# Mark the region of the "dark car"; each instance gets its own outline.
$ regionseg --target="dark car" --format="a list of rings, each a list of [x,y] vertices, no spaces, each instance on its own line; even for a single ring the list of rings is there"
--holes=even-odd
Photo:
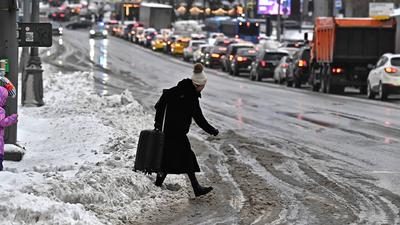
[[[232,74],[231,64],[233,61],[236,54],[239,49],[253,49],[254,47],[254,45],[250,43],[235,43],[229,45],[227,51],[225,55],[221,57],[222,70],[225,71],[230,72],[228,73]]]
[[[55,36],[59,36],[63,34],[63,28],[61,24],[59,23],[51,23],[52,25],[52,35]]]
[[[252,80],[255,80],[260,81],[264,78],[272,78],[274,75],[275,68],[279,63],[282,57],[284,56],[288,56],[289,54],[287,52],[278,50],[261,50],[256,57],[252,65],[249,78]]]
[[[211,67],[209,68],[217,67],[221,66],[221,56],[225,55],[227,50],[227,47],[221,46],[215,46],[211,47],[208,54],[205,54],[204,59],[204,63],[206,67]]]
[[[294,54],[292,58],[292,63],[289,64],[287,80],[287,85],[290,86],[294,85],[296,88],[300,88],[302,84],[306,83],[307,82],[309,78],[310,66],[310,48],[308,47],[302,47],[296,52]]]
[[[67,24],[66,27],[66,28],[71,29],[85,29],[89,28],[93,25],[91,21],[89,20],[78,20],[80,21],[75,21]]]
[[[239,76],[240,74],[240,72],[250,72],[251,68],[251,65],[255,58],[257,53],[255,49],[238,49],[237,53],[234,58],[234,59],[231,64],[232,74],[235,76]]]
[[[107,38],[108,32],[105,28],[105,26],[97,25],[93,27],[92,27],[89,32],[89,37],[92,38]]]

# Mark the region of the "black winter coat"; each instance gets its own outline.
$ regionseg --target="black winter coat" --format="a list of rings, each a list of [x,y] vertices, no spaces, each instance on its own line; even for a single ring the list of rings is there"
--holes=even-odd
[[[195,87],[192,83],[191,79],[184,79],[178,83],[178,85],[169,89],[164,90],[162,95],[156,105],[155,127],[161,130],[165,107],[167,107],[166,114],[164,131],[165,137],[164,150],[162,164],[162,172],[177,174],[192,172],[201,172],[197,162],[196,157],[191,148],[190,143],[186,135],[189,131],[190,126],[193,118],[198,125],[206,132],[212,134],[215,132],[215,128],[207,122],[202,113],[199,102],[200,93],[196,91]]]

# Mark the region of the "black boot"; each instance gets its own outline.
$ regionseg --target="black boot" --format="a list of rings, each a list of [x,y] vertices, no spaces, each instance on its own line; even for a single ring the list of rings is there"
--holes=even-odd
[[[163,182],[164,182],[165,179],[167,175],[167,173],[159,172],[158,172],[156,177],[155,186],[161,187]]]
[[[195,175],[195,173],[188,173],[189,178],[191,182],[192,187],[194,191],[195,196],[198,197],[202,195],[204,195],[208,193],[213,190],[213,187],[203,187],[199,184]]]

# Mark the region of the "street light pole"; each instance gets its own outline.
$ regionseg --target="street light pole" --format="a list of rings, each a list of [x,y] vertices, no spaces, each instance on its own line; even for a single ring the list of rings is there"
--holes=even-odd
[[[278,2],[278,7],[277,22],[277,41],[279,41],[280,43],[281,37],[281,17],[280,13],[281,9],[281,0],[277,0]]]
[[[14,85],[17,91],[18,89],[18,45],[17,40],[16,13],[18,9],[16,0],[10,0],[6,1],[2,0],[0,2],[0,26],[1,30],[0,35],[0,59],[8,59],[9,68],[9,72],[6,76]],[[5,129],[4,137],[5,143],[12,144],[16,145],[17,137],[17,124],[10,126]],[[18,96],[14,98],[8,98],[7,103],[5,108],[7,116],[18,112],[17,104]]]

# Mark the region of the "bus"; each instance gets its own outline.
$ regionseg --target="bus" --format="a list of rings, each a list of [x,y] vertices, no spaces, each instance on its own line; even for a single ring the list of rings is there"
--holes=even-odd
[[[249,42],[258,43],[259,39],[260,29],[260,23],[258,20],[250,19],[246,20],[242,18],[238,18],[234,19],[224,20],[220,21],[220,31],[226,35],[226,36],[231,37],[239,38]]]
[[[225,16],[214,16],[216,17],[207,18],[204,22],[205,27],[203,29],[208,32],[211,33],[211,32],[216,33],[222,33],[221,28],[221,21],[223,21],[231,19],[231,17]]]

